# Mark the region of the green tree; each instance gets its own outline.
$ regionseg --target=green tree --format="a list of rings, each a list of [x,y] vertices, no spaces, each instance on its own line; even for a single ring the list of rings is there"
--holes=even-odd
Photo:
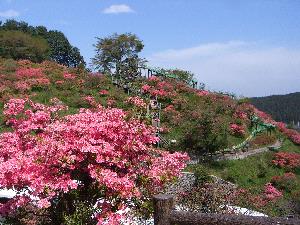
[[[179,69],[172,69],[174,70],[170,70],[166,71],[177,76],[179,80],[183,81],[187,83],[189,83],[193,80],[194,76],[194,74],[192,72]]]
[[[66,37],[62,32],[58,31],[48,31],[46,27],[42,26],[37,26],[35,27],[27,25],[29,24],[23,21],[19,22],[15,20],[7,20],[4,24],[0,23],[0,31],[17,31],[25,33],[23,34],[28,34],[32,36],[45,39],[48,43],[50,50],[49,59],[61,64],[65,65],[69,67],[85,66],[84,60],[80,53],[79,49],[71,45]]]
[[[47,35],[47,39],[50,47],[50,58],[60,64],[67,65],[65,66],[72,67],[76,67],[80,65],[81,64],[85,64],[83,57],[81,56],[78,48],[74,47],[72,47],[68,40],[62,32],[58,31],[49,31]]]
[[[136,35],[129,33],[124,34],[114,34],[108,37],[102,38],[97,38],[97,43],[94,45],[96,49],[96,54],[94,58],[92,58],[92,62],[96,69],[102,72],[110,73],[115,72],[117,76],[122,76],[128,78],[134,78],[137,74],[138,66],[145,62],[137,54],[140,53],[144,46],[142,42]]]
[[[201,116],[198,117],[197,121],[189,126],[185,132],[183,140],[181,141],[184,148],[198,155],[204,155],[209,153],[210,154],[227,147],[228,143],[227,134],[228,133],[227,129],[228,125],[221,114],[219,115],[211,111],[204,111]]]
[[[35,36],[18,31],[2,30],[0,33],[0,56],[4,58],[11,58],[15,60],[23,59],[27,59],[36,62],[40,62],[48,58],[49,48],[47,41],[41,37]]]

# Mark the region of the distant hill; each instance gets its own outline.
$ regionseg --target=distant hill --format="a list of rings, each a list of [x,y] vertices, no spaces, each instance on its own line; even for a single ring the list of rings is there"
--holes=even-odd
[[[250,99],[252,104],[254,105],[259,109],[270,114],[275,120],[290,123],[294,121],[295,123],[299,121],[300,121],[300,92],[295,92],[297,93],[292,93],[284,95],[275,95],[264,97],[258,97],[252,98]]]

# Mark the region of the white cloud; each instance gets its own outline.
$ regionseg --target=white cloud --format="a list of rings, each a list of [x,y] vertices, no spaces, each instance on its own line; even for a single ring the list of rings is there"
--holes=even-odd
[[[135,11],[129,6],[125,4],[119,4],[117,5],[112,5],[107,8],[105,8],[102,12],[106,14],[112,14],[127,13],[131,13]]]
[[[17,17],[21,14],[18,12],[18,11],[10,9],[11,10],[1,11],[0,13],[0,17],[8,18]]]
[[[177,50],[173,49],[153,54],[148,58],[150,63],[155,66],[168,67],[175,67],[180,68],[194,72],[198,80],[207,84],[210,89],[216,90],[233,92],[239,95],[250,96],[261,96],[273,94],[281,94],[300,91],[300,49],[293,49],[281,47],[262,47],[254,43],[250,43],[238,41],[233,41],[225,43],[210,43],[197,46],[190,48]]]

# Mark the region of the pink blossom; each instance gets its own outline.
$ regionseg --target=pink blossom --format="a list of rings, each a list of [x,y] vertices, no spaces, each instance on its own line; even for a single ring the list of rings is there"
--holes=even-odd
[[[245,129],[242,125],[234,124],[230,124],[230,128],[231,132],[235,135],[244,135],[245,133]]]
[[[64,81],[62,80],[57,80],[55,83],[58,85],[60,85],[64,83]]]
[[[281,197],[282,197],[282,193],[274,187],[271,183],[267,183],[266,185],[265,183],[265,187],[264,194],[265,198],[269,201],[274,201]]]
[[[109,94],[110,93],[106,90],[100,90],[99,93],[100,95],[104,96]]]
[[[146,108],[147,105],[143,99],[137,96],[135,97],[128,97],[128,98],[126,102],[134,105],[140,108]]]
[[[98,223],[117,224],[122,216],[115,211],[122,206],[131,207],[132,199],[138,199],[145,194],[149,197],[161,190],[166,183],[172,181],[175,176],[179,176],[181,170],[185,167],[185,163],[188,158],[187,154],[177,153],[172,154],[154,148],[154,144],[158,141],[154,128],[146,125],[137,120],[128,118],[127,113],[120,109],[99,107],[92,109],[82,109],[76,114],[59,117],[56,112],[63,109],[62,105],[57,98],[52,100],[53,106],[48,106],[21,99],[12,99],[5,105],[4,114],[13,130],[0,134],[0,187],[5,188],[13,188],[21,193],[7,204],[0,206],[1,213],[8,213],[25,204],[31,203],[43,208],[49,208],[54,200],[75,189],[99,188],[98,194],[103,199],[103,203],[98,205]],[[90,182],[84,183],[84,177],[88,177]],[[91,200],[93,196],[87,196],[87,201]]]
[[[63,75],[64,78],[70,80],[72,80],[76,78],[76,75],[69,73],[65,72]]]
[[[199,90],[198,92],[197,90],[197,95],[200,96],[205,96],[209,95],[209,91],[203,90]]]

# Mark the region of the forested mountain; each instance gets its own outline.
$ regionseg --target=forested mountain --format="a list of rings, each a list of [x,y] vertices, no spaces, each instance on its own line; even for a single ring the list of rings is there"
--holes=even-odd
[[[264,97],[259,97],[251,98],[251,103],[261,110],[270,114],[274,119],[278,121],[282,121],[287,123],[296,122],[300,121],[300,92],[295,92],[297,93],[292,93],[285,95],[275,95]]]

